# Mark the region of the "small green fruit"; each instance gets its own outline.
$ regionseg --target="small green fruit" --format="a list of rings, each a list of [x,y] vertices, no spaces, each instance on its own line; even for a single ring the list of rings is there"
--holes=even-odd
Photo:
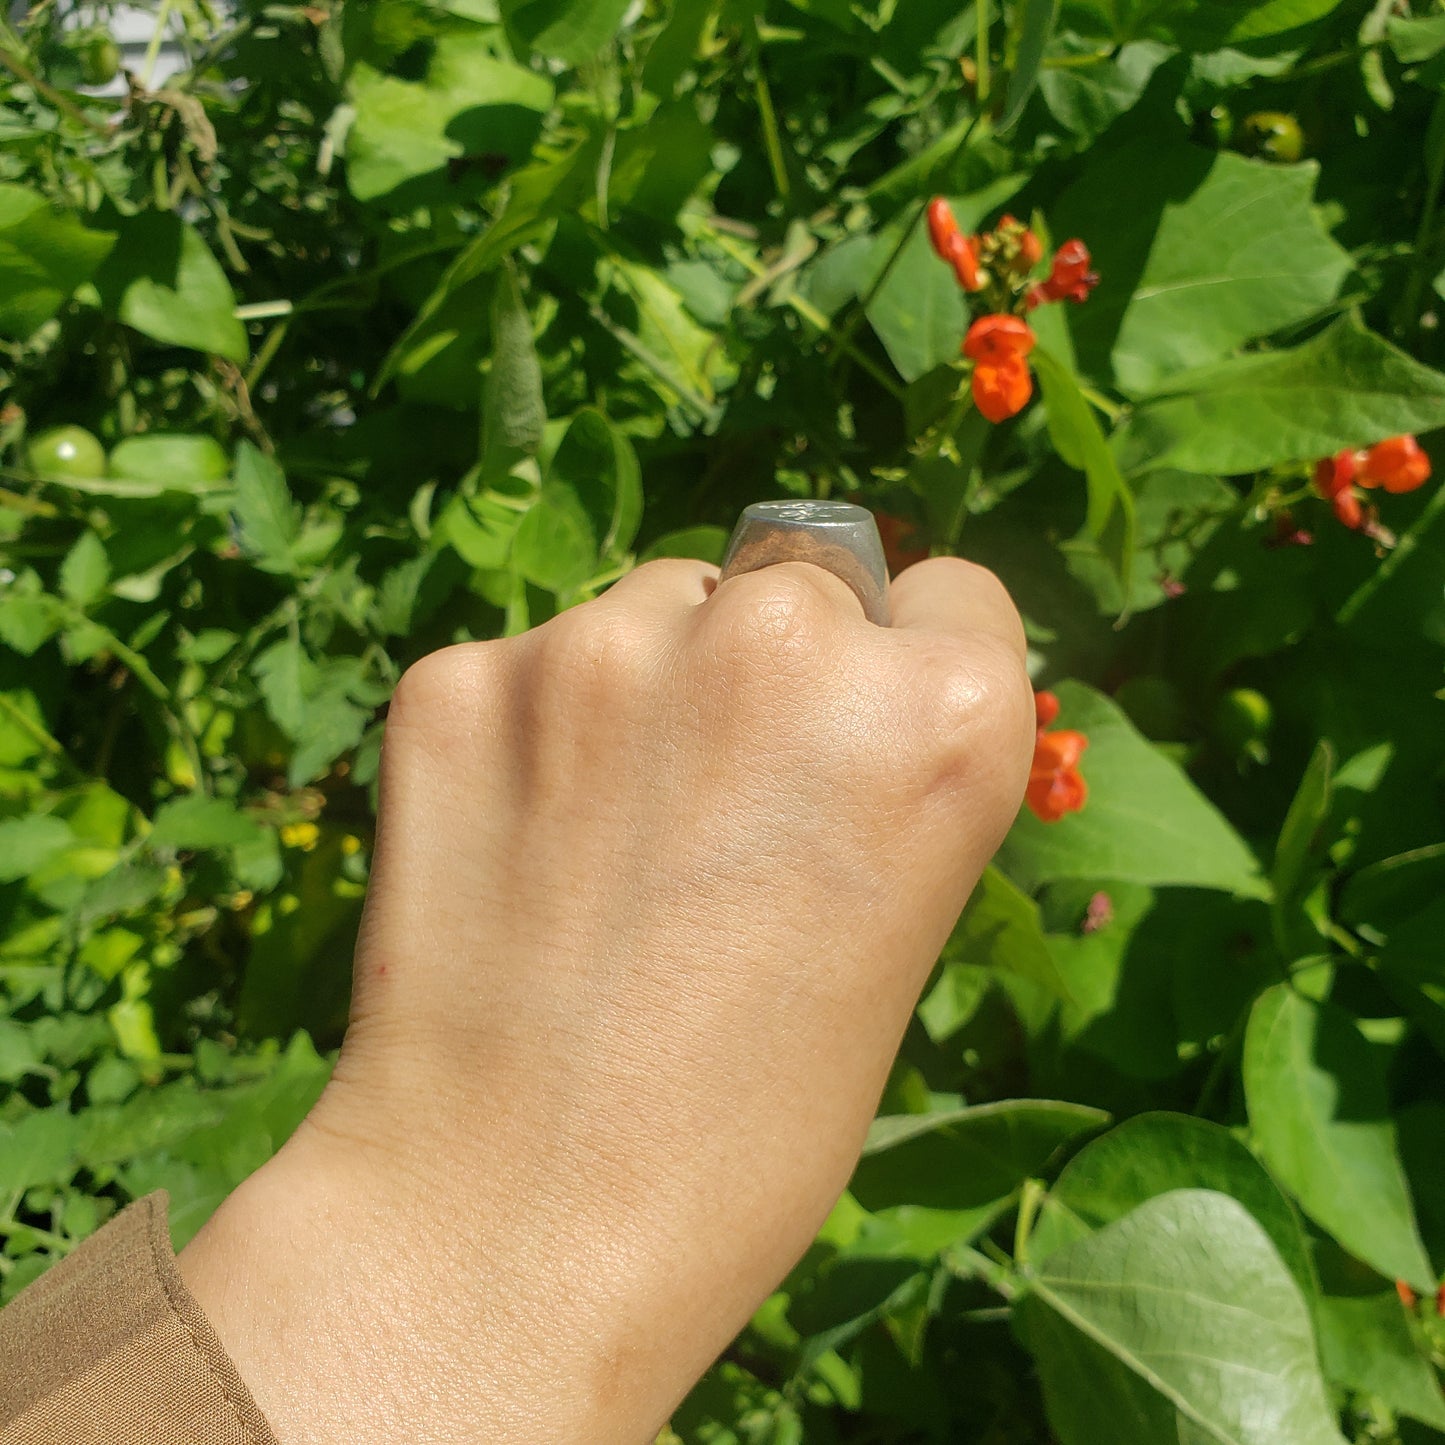
[[[1247,116],[1236,131],[1234,145],[1240,152],[1276,162],[1291,163],[1299,161],[1304,151],[1304,139],[1300,124],[1291,114],[1274,111],[1260,111]]]
[[[1250,757],[1262,761],[1267,754],[1265,745],[1273,724],[1273,708],[1268,699],[1258,691],[1250,688],[1234,688],[1223,694],[1216,705],[1213,719],[1215,736],[1223,747],[1234,757]]]
[[[67,425],[46,430],[30,440],[27,449],[27,461],[36,476],[46,479],[69,480],[92,480],[106,475],[106,454],[100,442],[92,433],[78,426]]]
[[[104,32],[97,32],[87,39],[80,56],[85,83],[90,86],[104,86],[114,79],[120,67],[121,55],[120,48],[111,36]]]

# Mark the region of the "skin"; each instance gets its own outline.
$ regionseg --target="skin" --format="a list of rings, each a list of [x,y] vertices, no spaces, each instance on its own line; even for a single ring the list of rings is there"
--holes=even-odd
[[[893,585],[894,627],[873,627],[844,583],[809,563],[784,563],[716,585],[716,568],[677,559],[646,564],[602,596],[519,638],[453,647],[422,660],[402,678],[387,719],[377,851],[355,963],[353,1017],[332,1083],[288,1146],[234,1193],[180,1257],[182,1272],[284,1445],[430,1443],[643,1445],[803,1252],[847,1183],[915,1001],[971,889],[1018,811],[1036,731],[1021,624],[993,575],[954,558],[911,566]]]

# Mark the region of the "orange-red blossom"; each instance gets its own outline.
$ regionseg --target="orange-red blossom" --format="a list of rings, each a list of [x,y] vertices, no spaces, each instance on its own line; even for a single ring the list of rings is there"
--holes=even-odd
[[[931,244],[937,255],[952,266],[959,284],[966,291],[978,291],[982,285],[978,262],[976,238],[963,235],[947,201],[940,197],[932,199],[927,209],[927,220]]]
[[[1032,812],[1044,822],[1057,822],[1067,813],[1083,808],[1087,798],[1087,784],[1076,767],[1089,741],[1083,733],[1071,730],[1046,731],[1061,710],[1057,697],[1047,690],[1035,693],[1037,731],[1034,755],[1024,801]]]
[[[1083,240],[1073,239],[1062,244],[1055,253],[1049,277],[1031,288],[1026,297],[1026,305],[1030,309],[1044,303],[1068,299],[1078,302],[1084,302],[1101,278],[1091,269],[1092,261],[1090,253]]]
[[[995,424],[1016,414],[1026,405],[1032,394],[1032,380],[1026,358],[1035,345],[1035,336],[1028,324],[1019,317],[1002,314],[982,316],[970,326],[962,345],[962,353],[976,362],[972,378],[972,394],[980,413]]]
[[[1360,530],[1366,525],[1366,514],[1354,485],[1369,489],[1381,488],[1388,493],[1406,493],[1419,488],[1431,475],[1431,461],[1413,435],[1404,434],[1388,438],[1366,449],[1344,449],[1317,462],[1314,473],[1314,486],[1321,496],[1328,500],[1337,519],[1352,530]]]

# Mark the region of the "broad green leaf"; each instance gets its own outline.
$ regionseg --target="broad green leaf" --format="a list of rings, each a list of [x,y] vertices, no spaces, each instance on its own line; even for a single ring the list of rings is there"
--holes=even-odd
[[[1096,46],[1070,36],[1061,46],[1057,40],[1054,49],[1064,48],[1065,58],[1087,57],[1086,63],[1044,65],[1038,77],[1038,88],[1042,98],[1061,125],[1082,141],[1092,141],[1139,101],[1155,71],[1175,52],[1168,46],[1148,41],[1124,45],[1115,56],[1101,54]]]
[[[106,308],[126,324],[157,341],[212,353],[235,362],[244,362],[250,352],[245,328],[234,316],[235,298],[225,274],[199,234],[172,212],[145,211],[119,221],[117,243],[94,278]]]
[[[1445,15],[1436,14],[1419,18],[1391,15],[1386,24],[1386,34],[1389,45],[1398,60],[1405,64],[1415,64],[1429,59],[1445,49]]]
[[[676,557],[693,558],[718,564],[722,561],[729,535],[724,528],[708,525],[700,525],[667,533],[653,541],[639,556],[639,564],[661,557]]]
[[[1069,1140],[1109,1123],[1104,1111],[1077,1104],[1050,1100],[1025,1099],[1003,1101],[927,1114],[886,1117],[875,1120],[849,1190],[866,1209],[875,1210],[899,1206],[956,1211],[980,1211],[991,1215],[1027,1178],[1042,1171],[1058,1149]]]
[[[1052,35],[1057,18],[1059,0],[1021,0],[1016,9],[1016,32],[1013,38],[1014,62],[1009,76],[1003,112],[996,123],[998,131],[1006,130],[1018,120],[1038,81],[1040,66]]]
[[[491,308],[492,355],[483,390],[482,418],[483,464],[486,473],[506,470],[515,454],[534,455],[540,446],[546,421],[541,373],[533,338],[531,320],[520,291],[515,268],[508,263],[499,270]]]
[[[560,594],[574,591],[596,573],[599,561],[592,520],[576,495],[569,487],[545,489],[517,527],[512,549],[513,564],[520,576],[536,585]]]
[[[211,436],[176,434],[144,434],[125,438],[111,451],[108,461],[109,476],[150,485],[155,496],[169,491],[199,494],[218,490],[230,473],[231,463],[224,449]]]
[[[1249,1150],[1228,1130],[1209,1121],[1182,1114],[1147,1113],[1128,1120],[1085,1146],[1067,1165],[1050,1191],[1030,1239],[1030,1259],[1043,1262],[1054,1252],[1115,1222],[1148,1200],[1181,1189],[1205,1189],[1230,1196],[1243,1205],[1272,1242],[1305,1297],[1312,1297],[1318,1289],[1300,1222],[1277,1184]]]
[[[1333,1382],[1384,1400],[1391,1408],[1445,1433],[1445,1397],[1417,1323],[1407,1313],[1393,1287],[1367,1294],[1325,1295],[1317,1304],[1316,1315],[1321,1355],[1326,1374]]]
[[[1031,1290],[1017,1310],[1020,1330],[1039,1367],[1050,1422],[1062,1445],[1162,1445],[1343,1445],[1320,1373],[1308,1307],[1268,1235],[1241,1204],[1222,1193],[1187,1188],[1152,1198],[1097,1233],[1055,1252],[1034,1274]]]
[[[71,826],[62,819],[41,813],[30,813],[25,816],[0,820],[0,884],[16,881],[43,867],[65,851],[75,841]]]
[[[424,79],[412,82],[378,72],[364,63],[354,67],[349,89],[356,115],[347,137],[347,183],[358,200],[389,198],[404,204],[445,198],[449,188],[446,167],[454,163],[464,176],[475,172],[485,184],[499,171],[514,171],[526,161],[554,95],[552,83],[544,76],[499,56],[488,35],[463,33],[438,37]],[[425,191],[409,183],[428,180]]]
[[[40,1185],[62,1184],[71,1177],[76,1167],[75,1152],[81,1121],[63,1105],[24,1113],[13,1123],[0,1122],[0,1179],[8,1192]]]
[[[59,575],[60,592],[68,599],[82,609],[88,607],[103,595],[110,577],[110,566],[104,546],[94,532],[88,530],[81,534],[62,562]]]
[[[249,843],[255,838],[260,825],[228,800],[192,794],[166,803],[157,811],[147,841],[152,848],[186,851],[225,848]]]
[[[295,574],[299,569],[294,549],[301,529],[298,510],[289,493],[283,472],[277,463],[250,443],[244,441],[237,450],[235,468],[235,513],[240,526],[243,545],[252,553],[257,568],[268,573]]]
[[[1262,995],[1252,1011],[1244,1043],[1243,1078],[1252,1135],[1261,1157],[1296,1198],[1304,1211],[1351,1253],[1390,1279],[1404,1278],[1420,1291],[1434,1288],[1434,1274],[1418,1234],[1412,1200],[1397,1150],[1383,1061],[1359,1031],[1353,1018],[1334,1004],[1315,1002],[1281,983]]]
[[[591,59],[616,33],[628,8],[629,0],[501,0],[501,11],[510,28],[529,47],[540,54],[575,65]]]
[[[272,645],[254,659],[252,669],[271,720],[297,745],[287,770],[293,786],[311,782],[345,752],[357,745],[386,691],[368,679],[361,658],[337,657],[318,662],[307,655],[296,638],[289,638]]]
[[[1080,236],[1089,246],[1102,281],[1085,305],[1068,307],[1068,319],[1084,372],[1111,378],[1130,396],[1170,389],[1178,373],[1223,359],[1249,340],[1309,318],[1330,304],[1351,267],[1349,257],[1323,230],[1311,203],[1319,166],[1311,162],[1288,167],[1150,137],[1089,164],[1050,217],[1059,237]],[[1121,213],[1131,217],[1128,226],[1116,222]]]
[[[1172,466],[1187,471],[1235,476],[1289,461],[1310,461],[1347,447],[1361,447],[1402,432],[1424,432],[1445,424],[1445,376],[1422,365],[1351,318],[1344,318],[1310,341],[1292,349],[1245,356],[1179,376],[1135,411],[1117,438],[1117,450],[1127,470]]]
[[[1053,824],[1043,823],[1025,810],[1015,823],[1001,855],[1001,866],[1026,886],[1053,879],[1080,878],[1221,889],[1249,896],[1262,896],[1263,885],[1254,856],[1233,828],[1177,766],[1138,733],[1112,701],[1076,683],[1063,683],[1055,690],[1062,704],[1059,727],[1082,731],[1090,740],[1079,767],[1090,791],[1084,808]]]
[[[76,218],[54,210],[40,193],[19,185],[0,183],[0,334],[23,340],[51,318],[78,286],[90,279],[115,242],[113,233],[88,229]]]
[[[1041,386],[1050,436],[1063,461],[1086,475],[1088,502],[1085,526],[1116,571],[1123,596],[1128,597],[1136,543],[1136,512],[1134,499],[1100,427],[1072,372],[1044,348],[1036,348],[1031,358]]]
[[[1065,0],[1062,22],[1086,36],[1106,38],[1118,45],[1147,38],[1177,45],[1187,50],[1212,51],[1228,45],[1278,34],[1315,22],[1338,7],[1342,0],[1267,0],[1261,4],[1220,4],[1210,0]]]

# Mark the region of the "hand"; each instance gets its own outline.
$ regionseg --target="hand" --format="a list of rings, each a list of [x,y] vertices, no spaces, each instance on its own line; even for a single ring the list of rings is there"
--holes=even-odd
[[[422,660],[402,678],[387,721],[375,866],[356,958],[352,1021],[332,1083],[290,1144],[228,1201],[181,1257],[182,1270],[283,1444],[463,1441],[642,1445],[800,1255],[846,1184],[916,998],[970,890],[1016,813],[1027,778],[1035,725],[1019,617],[991,574],[952,558],[914,565],[893,584],[894,627],[873,627],[844,583],[808,563],[780,564],[715,585],[716,568],[672,559],[644,565],[601,597],[515,639],[453,647]]]

